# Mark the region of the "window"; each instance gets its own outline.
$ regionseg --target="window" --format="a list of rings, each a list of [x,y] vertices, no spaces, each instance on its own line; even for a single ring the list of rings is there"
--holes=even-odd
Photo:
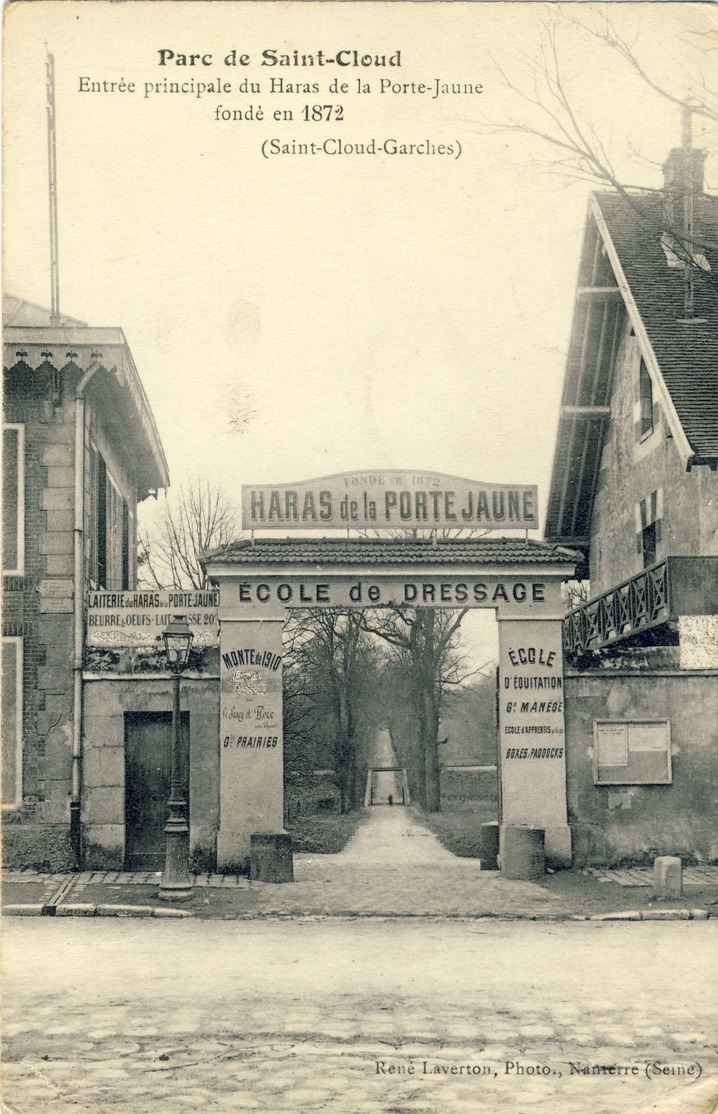
[[[106,581],[105,586],[109,588],[118,589],[122,587],[122,497],[108,472],[106,488]]]
[[[663,513],[663,491],[659,487],[635,506],[636,515],[637,549],[642,568],[647,568],[653,565],[660,558],[659,549],[661,542],[663,531],[662,517]]]
[[[129,588],[134,578],[134,569],[131,548],[134,539],[133,517],[129,508],[114,481],[100,452],[91,446],[90,461],[91,493],[91,517],[92,521],[91,538],[90,579],[95,587],[119,590]]]
[[[670,734],[670,725],[668,720],[607,721],[594,721],[594,784],[600,785],[661,784],[670,784],[672,780]]]
[[[2,769],[1,786],[2,806],[5,810],[19,808],[22,804],[22,737],[23,721],[22,712],[23,640],[19,637],[2,637]]]
[[[3,570],[5,574],[23,575],[24,569],[24,425],[9,424],[3,427],[3,531],[2,554]]]
[[[105,462],[101,455],[97,454],[96,529],[97,556],[96,571],[96,578],[99,586],[108,588],[107,579],[107,471]]]
[[[644,569],[649,567],[655,563],[657,559],[657,524],[654,522],[644,528],[641,533],[643,565]]]
[[[122,537],[121,541],[122,551],[121,557],[122,563],[122,589],[127,591],[130,587],[131,576],[130,557],[130,539],[131,535],[130,524],[131,516],[127,501],[122,499]]]
[[[653,415],[653,387],[651,378],[643,357],[640,361],[639,380],[640,414],[639,429],[641,437],[651,432],[654,426]]]

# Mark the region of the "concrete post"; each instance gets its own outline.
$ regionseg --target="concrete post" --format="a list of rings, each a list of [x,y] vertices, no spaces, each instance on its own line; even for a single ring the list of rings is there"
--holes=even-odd
[[[503,824],[500,833],[500,850],[501,872],[508,880],[531,880],[545,875],[544,832],[540,829]]]
[[[499,827],[498,822],[481,823],[479,839],[479,857],[481,865],[481,870],[498,870],[498,865],[497,860],[499,849]]]
[[[251,835],[250,879],[272,883],[288,883],[294,881],[291,836],[285,832],[279,833],[255,833]]]
[[[217,841],[217,865],[219,871],[246,870],[250,864],[251,836],[256,833],[282,833],[284,824],[282,674],[282,620],[260,621],[222,620],[220,644],[220,824]]]
[[[553,865],[571,866],[571,832],[567,819],[566,765],[563,680],[562,624],[560,619],[514,619],[499,614],[499,766],[503,824],[529,829],[541,829],[544,833],[546,854]]]
[[[682,862],[680,858],[672,856],[659,856],[654,861],[653,883],[654,897],[659,900],[680,898],[683,893]]]

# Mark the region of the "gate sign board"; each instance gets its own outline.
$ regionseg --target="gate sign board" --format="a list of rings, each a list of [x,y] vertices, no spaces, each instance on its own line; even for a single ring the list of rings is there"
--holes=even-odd
[[[499,623],[499,739],[504,823],[547,829],[565,827],[567,823],[562,634],[561,622],[534,620],[509,621]]]
[[[122,591],[89,591],[87,595],[87,645],[96,647],[145,646],[157,646],[167,625],[175,614],[184,615],[193,634],[193,646],[199,647],[218,644],[218,621],[219,593],[218,589],[202,590],[150,591],[138,590]]]
[[[220,657],[220,810],[221,826],[218,835],[218,854],[221,862],[240,866],[249,858],[251,833],[283,831],[283,783],[282,622],[238,622],[229,620],[223,623]]]
[[[491,484],[437,473],[396,470],[347,472],[291,484],[242,486],[242,527],[247,530],[296,529],[394,529],[479,528],[483,530],[538,529],[538,499],[536,486]]]
[[[280,613],[286,608],[360,608],[389,606],[446,608],[469,607],[493,607],[505,614],[525,615],[546,614],[547,608],[559,615],[562,604],[559,583],[533,576],[463,576],[450,573],[440,576],[417,575],[403,578],[387,576],[323,575],[244,577],[223,587],[223,612],[237,618],[269,617]]]

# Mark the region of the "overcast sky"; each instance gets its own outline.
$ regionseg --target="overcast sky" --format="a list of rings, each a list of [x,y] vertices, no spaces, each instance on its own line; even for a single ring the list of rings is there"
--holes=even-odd
[[[497,65],[520,82],[522,53],[534,55],[550,5],[514,3],[102,3],[45,0],[6,9],[5,109],[6,129],[5,286],[10,292],[49,304],[44,59],[46,42],[56,64],[61,310],[94,325],[123,327],[153,409],[175,484],[191,474],[204,474],[231,491],[242,483],[287,482],[345,470],[379,468],[435,470],[484,481],[537,483],[543,520],[589,186],[543,171],[541,144],[503,132],[499,126],[527,112],[506,86]],[[605,137],[626,180],[659,186],[661,160],[680,137],[677,112],[569,26],[562,34],[564,70],[575,104]],[[717,18],[707,4],[613,4],[616,22],[633,35],[642,58],[660,76],[681,66],[680,30]],[[461,145],[461,156],[261,156],[262,140],[306,142],[331,137],[358,144],[370,140]],[[315,53],[355,48],[366,54],[401,54],[401,68],[260,67],[261,51]],[[144,95],[144,82],[242,80],[260,81],[261,94]],[[380,79],[403,83],[440,81],[481,84],[484,92],[450,97],[377,92]],[[160,49],[213,55],[210,67],[158,66]],[[280,76],[286,81],[320,81],[320,96],[269,94],[269,81]],[[303,104],[343,104],[345,120],[317,123],[300,120]],[[134,82],[136,94],[80,92],[80,79]],[[263,106],[264,121],[215,121],[217,104],[231,109]],[[221,65],[231,48],[251,56],[245,69]],[[350,82],[350,95],[328,95],[326,84],[335,77]],[[290,108],[294,121],[274,122],[273,111]],[[357,77],[372,84],[371,94],[355,93]]]

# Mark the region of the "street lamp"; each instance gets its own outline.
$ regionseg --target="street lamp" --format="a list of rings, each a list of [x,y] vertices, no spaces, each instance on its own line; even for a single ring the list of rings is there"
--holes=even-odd
[[[183,756],[181,741],[180,694],[181,673],[186,667],[193,636],[183,615],[174,615],[163,634],[168,665],[173,675],[173,694],[171,756],[171,780],[167,822],[165,826],[166,846],[165,865],[159,892],[160,897],[173,900],[191,897],[192,887],[189,871],[189,830],[187,814],[188,755]]]

